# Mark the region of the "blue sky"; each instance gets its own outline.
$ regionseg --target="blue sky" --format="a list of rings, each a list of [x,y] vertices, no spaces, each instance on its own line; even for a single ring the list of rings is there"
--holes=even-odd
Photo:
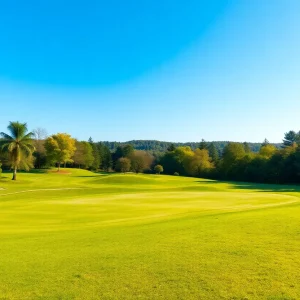
[[[291,129],[300,130],[299,114],[300,108],[300,2],[296,0],[281,0],[201,1],[197,0],[91,1],[29,1],[13,0],[2,3],[0,14],[0,127],[2,132],[11,120],[26,121],[31,129],[38,127],[46,128],[48,133],[67,132],[79,139],[109,140],[154,139],[170,141],[199,141],[202,137],[207,140],[262,141],[265,137],[274,142],[282,141],[283,133]]]

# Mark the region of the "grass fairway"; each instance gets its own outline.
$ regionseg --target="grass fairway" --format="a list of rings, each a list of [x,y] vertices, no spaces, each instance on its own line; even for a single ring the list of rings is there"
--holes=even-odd
[[[42,173],[38,174],[18,174],[18,182],[12,182],[9,174],[4,174],[0,182],[0,299],[206,299],[256,299],[283,300],[300,299],[300,187],[226,183],[198,179],[171,176],[120,174],[102,175],[80,170],[70,170],[71,174]]]

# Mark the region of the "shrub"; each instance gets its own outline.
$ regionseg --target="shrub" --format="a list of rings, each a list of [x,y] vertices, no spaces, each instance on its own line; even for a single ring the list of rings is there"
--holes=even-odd
[[[159,174],[163,172],[163,167],[161,165],[157,165],[154,167],[154,171]]]

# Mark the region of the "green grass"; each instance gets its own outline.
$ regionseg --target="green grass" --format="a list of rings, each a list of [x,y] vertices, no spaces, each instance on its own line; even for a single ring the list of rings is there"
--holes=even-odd
[[[71,174],[39,173],[18,174],[18,182],[12,182],[9,174],[4,174],[0,182],[0,249],[0,299],[206,299],[265,299],[274,300],[300,299],[300,188],[295,186],[258,185],[243,183],[228,183],[172,176],[121,174],[96,174],[81,170],[70,170]]]

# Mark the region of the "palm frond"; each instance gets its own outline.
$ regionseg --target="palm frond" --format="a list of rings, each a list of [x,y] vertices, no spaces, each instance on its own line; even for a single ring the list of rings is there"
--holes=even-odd
[[[9,126],[7,128],[11,134],[14,139],[19,139],[23,138],[26,133],[28,129],[27,130],[27,125],[26,123],[14,122],[10,122]]]
[[[0,132],[0,134],[2,137],[3,138],[6,140],[13,140],[14,138],[7,134],[3,132]]]
[[[10,144],[11,143],[9,143],[5,141],[0,141],[0,149],[4,152],[8,152],[8,148]]]
[[[34,146],[30,145],[22,144],[20,144],[20,149],[23,154],[25,154],[26,157],[30,156],[34,150],[35,149]]]
[[[17,150],[17,145],[15,141],[14,141],[8,144],[8,151],[10,152],[14,152],[15,150],[16,148]]]
[[[22,137],[22,139],[23,141],[28,140],[32,140],[34,137],[34,133],[32,132],[30,132],[28,133]]]

